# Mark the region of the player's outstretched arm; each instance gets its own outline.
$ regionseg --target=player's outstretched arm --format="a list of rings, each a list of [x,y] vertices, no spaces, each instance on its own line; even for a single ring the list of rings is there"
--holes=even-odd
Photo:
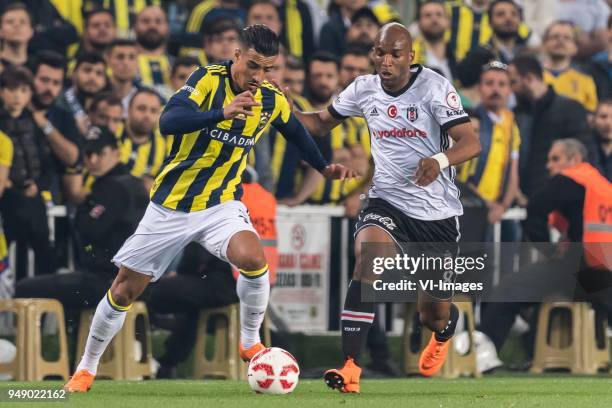
[[[321,137],[326,135],[336,126],[341,123],[341,120],[336,118],[330,114],[328,110],[326,110],[315,112],[301,112],[296,110],[294,113],[298,119],[312,135]]]
[[[469,121],[454,126],[448,130],[448,133],[455,142],[451,148],[442,153],[440,153],[428,158],[421,159],[415,176],[417,185],[422,186],[427,186],[437,178],[441,171],[450,166],[459,164],[471,159],[479,155],[481,150],[480,141]]]
[[[201,112],[196,104],[190,101],[179,98],[176,95],[172,97],[166,106],[160,118],[160,132],[164,135],[190,133],[215,124],[226,119],[234,118],[239,115],[252,116],[251,107],[259,105],[250,93],[245,91],[234,98],[230,104],[222,109],[212,109],[207,111]]]
[[[305,161],[327,178],[340,179],[357,177],[357,175],[354,171],[340,164],[328,164],[313,139],[300,121],[298,121],[296,117],[292,112],[286,123],[279,117],[273,123],[276,129],[290,142],[297,146],[301,152]]]

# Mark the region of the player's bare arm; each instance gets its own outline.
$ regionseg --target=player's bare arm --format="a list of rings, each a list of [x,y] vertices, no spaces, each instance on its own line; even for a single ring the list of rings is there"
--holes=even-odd
[[[452,127],[448,132],[449,135],[455,142],[451,148],[442,153],[440,153],[428,158],[421,159],[415,176],[417,185],[422,186],[427,186],[437,178],[441,171],[450,166],[457,165],[478,156],[481,149],[479,139],[469,122]]]
[[[313,136],[323,136],[329,133],[331,130],[343,121],[331,115],[328,110],[307,113],[295,110],[294,113],[298,119]]]

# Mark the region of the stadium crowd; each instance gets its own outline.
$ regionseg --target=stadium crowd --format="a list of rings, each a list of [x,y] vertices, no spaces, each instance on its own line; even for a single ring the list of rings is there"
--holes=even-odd
[[[16,296],[57,297],[73,313],[96,304],[116,272],[109,260],[135,228],[145,209],[149,192],[172,146],[172,136],[161,136],[157,122],[168,98],[181,87],[198,66],[232,59],[242,26],[264,23],[280,36],[283,47],[274,70],[267,74],[270,81],[286,88],[296,110],[322,110],[358,76],[374,73],[369,53],[380,26],[393,20],[409,26],[414,38],[414,63],[430,67],[453,82],[481,140],[482,154],[457,169],[457,180],[465,196],[477,197],[484,209],[477,213],[484,228],[478,240],[493,240],[493,227],[513,205],[528,208],[528,215],[543,217],[533,200],[559,171],[558,164],[587,162],[600,171],[602,182],[612,182],[612,23],[610,0],[427,0],[418,2],[411,15],[400,15],[391,0],[250,0],[125,0],[0,0],[0,226],[0,298]],[[356,218],[372,171],[370,148],[370,133],[364,118],[352,118],[315,141],[328,160],[343,163],[365,176],[349,182],[327,181],[300,158],[298,150],[272,128],[259,141],[249,157],[249,178],[272,194],[265,199],[290,206],[303,204],[344,206],[347,218]],[[172,272],[146,295],[155,311],[185,315],[170,326],[175,335],[168,339],[168,349],[189,351],[195,338],[193,309],[236,302],[229,266],[196,248],[188,248],[183,258],[173,263]],[[503,221],[503,240],[545,239],[537,222],[528,219],[523,229],[518,221]],[[58,204],[68,208],[68,220],[57,223],[54,242],[49,241],[48,210]],[[161,359],[160,376],[171,376],[177,363],[188,356],[170,352]],[[66,265],[67,242],[75,243],[75,270],[58,275],[54,272]],[[211,269],[229,272],[215,279],[214,289],[195,277]],[[171,310],[167,299],[182,288],[193,288]],[[8,246],[16,242],[16,271],[8,271]],[[35,252],[35,277],[28,277],[27,247]],[[486,321],[491,334],[498,332],[497,323]],[[494,340],[499,348],[506,337],[497,335]]]

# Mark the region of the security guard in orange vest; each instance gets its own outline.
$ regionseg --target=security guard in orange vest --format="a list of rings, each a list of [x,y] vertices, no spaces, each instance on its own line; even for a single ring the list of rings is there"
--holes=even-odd
[[[612,184],[593,166],[585,162],[587,155],[586,147],[576,139],[561,139],[553,143],[548,155],[547,169],[552,177],[545,187],[529,199],[528,216],[525,224],[526,232],[532,241],[539,242],[548,241],[548,232],[544,225],[551,224],[564,234],[563,240],[584,243],[584,263],[587,268],[612,270],[612,260],[605,261],[603,252],[606,248],[610,251],[612,240]]]
[[[586,162],[587,150],[581,142],[575,139],[559,139],[554,142],[548,154],[547,168],[551,177],[545,186],[530,197],[527,210],[528,216],[523,226],[525,235],[541,249],[549,239],[549,226],[553,226],[563,234],[560,242],[554,245],[555,253],[545,261],[523,266],[520,272],[505,274],[498,286],[488,298],[492,303],[484,303],[479,330],[488,336],[498,351],[503,346],[517,314],[527,307],[534,306],[546,298],[566,298],[590,301],[595,308],[597,321],[604,320],[604,311],[612,317],[612,276],[610,254],[612,247],[612,184],[595,168]],[[531,330],[523,337],[528,355],[532,353],[537,322],[535,318],[530,323]],[[581,247],[574,243],[583,243]]]

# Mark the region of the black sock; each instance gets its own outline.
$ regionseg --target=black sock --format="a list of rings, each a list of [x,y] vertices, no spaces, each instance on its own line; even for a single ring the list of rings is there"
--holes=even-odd
[[[440,342],[444,342],[450,339],[454,334],[457,323],[459,316],[459,311],[457,307],[451,303],[449,320],[445,328],[438,332],[437,330],[435,333],[435,339]]]
[[[369,285],[358,281],[351,281],[349,285],[345,300],[344,309],[341,315],[342,341],[343,351],[345,358],[352,358],[357,361],[364,346],[367,338],[368,332],[373,322],[374,318],[375,303],[371,302],[361,302],[361,295],[362,285]]]

